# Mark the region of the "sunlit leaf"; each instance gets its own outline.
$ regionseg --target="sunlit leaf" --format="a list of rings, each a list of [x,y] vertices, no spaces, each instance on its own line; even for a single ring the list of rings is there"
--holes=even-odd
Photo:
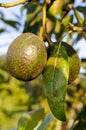
[[[64,121],[66,120],[65,113],[64,105],[66,92],[67,88],[68,80],[69,68],[68,57],[65,49],[62,45],[61,47],[56,46],[53,53],[52,52],[51,57],[49,57],[47,64],[44,70],[44,76],[45,90],[47,98],[49,105],[50,108],[55,117],[59,119],[60,120]]]
[[[68,23],[72,21],[73,17],[71,14],[71,16],[67,15],[62,21],[62,23],[64,26],[65,28],[68,24]]]
[[[70,31],[68,27],[68,23],[71,22],[72,22],[73,18],[73,15],[69,16],[70,15],[66,15],[62,20],[62,22],[59,21],[59,24],[56,23],[55,32],[57,32],[56,35],[57,40],[60,40],[62,37],[65,31],[65,34],[67,32],[68,33]],[[58,31],[59,29],[59,33]]]
[[[35,110],[29,112],[25,114],[19,119],[18,126],[18,130],[33,130],[34,128],[42,118],[44,114],[44,109],[42,108]]]
[[[56,23],[55,28],[55,32],[56,34],[59,33],[61,28],[61,24],[59,20],[57,20]]]
[[[61,11],[63,3],[63,1],[61,1],[55,0],[51,6],[49,10],[50,14],[54,16],[55,18],[57,14]]]

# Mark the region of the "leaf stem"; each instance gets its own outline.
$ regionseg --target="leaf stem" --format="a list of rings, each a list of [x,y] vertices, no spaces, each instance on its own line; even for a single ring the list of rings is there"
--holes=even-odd
[[[44,32],[43,35],[46,39],[50,46],[54,46],[55,44],[50,38],[47,32]]]

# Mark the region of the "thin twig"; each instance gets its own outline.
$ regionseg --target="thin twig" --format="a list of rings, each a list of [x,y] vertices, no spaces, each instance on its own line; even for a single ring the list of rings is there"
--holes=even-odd
[[[72,29],[73,31],[77,31],[81,32],[82,31],[86,31],[86,27],[80,27],[73,25],[75,24],[69,23],[69,25]]]
[[[46,0],[44,0],[43,11],[42,20],[43,32],[45,32],[46,28]]]
[[[73,10],[77,20],[78,24],[78,26],[80,26],[81,28],[81,24],[76,12],[75,8],[73,6]],[[86,36],[85,32],[82,32],[83,37],[86,38]]]
[[[44,0],[44,3],[42,11],[42,23],[40,29],[40,37],[43,41],[44,37],[43,39],[43,34],[46,30],[46,0]]]
[[[49,43],[50,46],[54,46],[55,45],[54,41],[53,43],[49,36],[47,32],[45,31],[43,34],[43,35],[48,43]]]
[[[19,1],[8,3],[0,3],[0,7],[4,7],[7,8],[15,6],[26,3],[27,2],[29,1],[27,0],[17,0]]]

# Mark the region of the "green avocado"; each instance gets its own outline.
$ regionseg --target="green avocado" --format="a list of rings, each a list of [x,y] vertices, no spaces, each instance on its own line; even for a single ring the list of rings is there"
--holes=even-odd
[[[64,46],[66,50],[68,56],[69,68],[69,75],[68,84],[71,84],[77,77],[79,73],[80,69],[80,61],[79,57],[77,53],[72,46],[66,43],[67,42],[63,42],[62,41],[61,46]],[[50,46],[48,49],[48,53],[47,51],[48,55],[48,57],[52,56],[52,54],[55,50],[56,46],[59,46],[59,43],[54,42],[56,43],[54,43],[53,41],[54,46]]]
[[[24,81],[28,81],[32,80],[38,76],[40,75],[44,68],[46,64],[47,60],[47,53],[46,48],[44,43],[39,37],[32,33],[24,33],[22,34],[15,39],[9,47],[7,52],[6,59],[7,63],[7,67],[11,75],[20,80]]]
[[[75,51],[73,47],[68,44],[64,42],[62,42],[62,44],[66,49],[68,55],[69,67],[69,78],[68,83],[71,84],[77,77],[79,73],[80,69],[80,61],[79,56],[78,56],[76,51]]]

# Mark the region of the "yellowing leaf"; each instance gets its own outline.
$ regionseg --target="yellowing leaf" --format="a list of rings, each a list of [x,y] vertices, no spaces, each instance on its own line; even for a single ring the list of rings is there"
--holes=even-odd
[[[49,10],[50,14],[54,16],[56,16],[59,12],[61,9],[63,4],[63,0],[55,0]]]
[[[61,47],[56,46],[54,50],[54,51],[51,56],[48,60],[47,64],[44,70],[44,76],[45,90],[49,106],[51,110],[55,117],[62,121],[65,121],[66,119],[64,105],[66,93],[68,81],[69,69],[68,57],[65,49],[62,45]]]

